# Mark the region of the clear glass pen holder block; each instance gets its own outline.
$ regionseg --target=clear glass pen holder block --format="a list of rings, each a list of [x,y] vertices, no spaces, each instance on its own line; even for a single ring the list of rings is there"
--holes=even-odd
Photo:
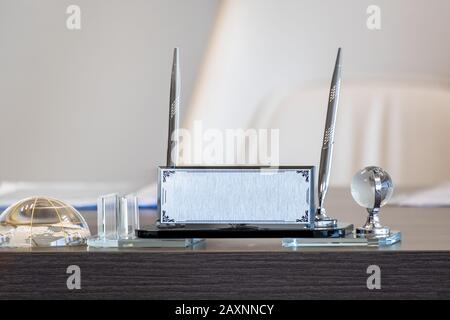
[[[139,228],[139,209],[137,196],[133,195],[120,196],[116,194],[112,194],[108,195],[102,196],[98,199],[97,209],[98,227],[98,233],[97,238],[101,240],[112,240],[131,239],[135,238],[135,230]]]
[[[139,247],[154,248],[160,248],[165,247],[170,248],[174,247],[181,248],[192,247],[202,242],[202,239],[143,239],[136,237],[135,230],[140,228],[139,221],[139,211],[138,200],[135,195],[120,196],[115,193],[99,197],[97,206],[98,226],[97,235],[90,237],[87,241],[89,248],[93,250],[97,248],[135,248]]]

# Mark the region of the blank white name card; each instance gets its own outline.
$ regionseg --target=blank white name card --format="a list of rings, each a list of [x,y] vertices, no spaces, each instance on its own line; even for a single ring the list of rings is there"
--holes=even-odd
[[[160,167],[158,174],[158,207],[161,223],[167,224],[311,224],[314,220],[314,166],[287,166],[275,168],[240,167],[180,167],[174,168]]]

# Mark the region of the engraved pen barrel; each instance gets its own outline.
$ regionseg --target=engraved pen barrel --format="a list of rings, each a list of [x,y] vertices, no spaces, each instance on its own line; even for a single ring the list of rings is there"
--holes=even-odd
[[[179,58],[179,49],[174,47],[173,58],[170,89],[169,112],[168,140],[167,149],[167,166],[174,167],[177,165],[178,154],[179,154],[177,137],[175,137],[179,128],[179,109],[180,101],[181,83],[180,79]]]
[[[331,84],[327,110],[326,123],[324,131],[323,142],[321,151],[320,166],[318,178],[318,187],[319,209],[322,209],[324,200],[328,187],[331,168],[334,138],[335,125],[340,92],[341,80],[341,49],[339,48],[336,60]]]

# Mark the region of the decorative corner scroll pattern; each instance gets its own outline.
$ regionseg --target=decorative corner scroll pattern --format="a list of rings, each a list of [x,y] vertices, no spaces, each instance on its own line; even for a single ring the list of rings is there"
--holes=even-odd
[[[170,218],[167,214],[165,210],[162,210],[162,222],[168,223],[172,223],[176,221],[175,220]]]
[[[296,222],[301,222],[299,223],[305,222],[309,222],[309,210],[305,210],[305,214],[299,219],[296,220]]]
[[[163,182],[166,182],[166,179],[172,175],[173,174],[175,174],[175,171],[173,170],[165,170],[167,171],[163,171]]]
[[[305,177],[305,182],[309,182],[309,178],[310,172],[309,170],[297,170],[296,172],[297,174],[301,174],[304,179]]]

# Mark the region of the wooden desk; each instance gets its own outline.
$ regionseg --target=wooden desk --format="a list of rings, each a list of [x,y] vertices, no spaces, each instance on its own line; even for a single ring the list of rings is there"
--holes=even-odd
[[[201,248],[145,249],[91,249],[83,247],[22,250],[0,249],[0,298],[89,298],[212,299],[286,299],[347,298],[368,299],[391,298],[450,298],[450,208],[419,209],[413,208],[385,207],[381,212],[383,224],[402,231],[403,239],[401,244],[383,248],[363,247],[282,249],[280,239],[210,239]],[[358,226],[364,222],[365,212],[354,203],[348,190],[334,189],[329,192],[327,207],[328,212],[342,221],[351,222]],[[69,265],[78,265],[81,269],[81,290],[68,290],[66,284],[67,277],[66,270]],[[378,265],[381,269],[381,290],[368,290],[366,283],[368,275],[366,271],[369,265]],[[84,212],[92,231],[96,230],[96,216],[94,212]],[[142,221],[147,224],[155,218],[155,212],[147,211],[142,214]]]

